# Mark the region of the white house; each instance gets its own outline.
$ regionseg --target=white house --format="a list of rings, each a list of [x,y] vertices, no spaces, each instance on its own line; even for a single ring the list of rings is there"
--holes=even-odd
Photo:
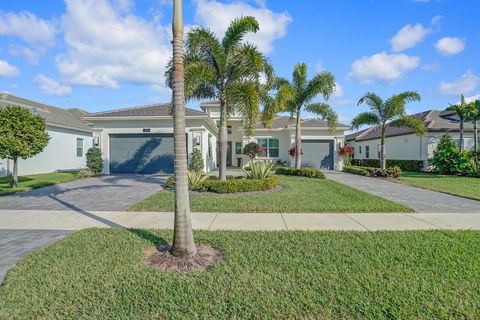
[[[65,170],[77,170],[86,166],[85,152],[92,146],[101,148],[104,161],[104,173],[139,173],[143,174],[162,173],[168,174],[173,172],[173,121],[170,104],[158,104],[93,113],[89,114],[79,109],[62,109],[7,94],[1,94],[0,105],[20,105],[43,117],[46,121],[51,139],[46,149],[37,156],[19,162],[19,175],[54,172]],[[242,126],[242,120],[239,114],[233,113],[228,119],[228,146],[227,165],[235,167],[245,165],[250,159],[242,154],[243,147],[250,142],[257,142],[264,148],[264,152],[259,158],[276,162],[281,161],[288,165],[293,164],[293,159],[288,153],[294,142],[295,126],[289,116],[278,116],[273,122],[272,128],[266,128],[259,122],[253,136],[246,136]],[[344,143],[344,133],[349,126],[338,124],[335,132],[330,132],[326,121],[315,119],[304,119],[302,123],[302,161],[304,166],[341,170],[342,163],[337,151]],[[205,172],[217,169],[218,150],[217,146],[218,124],[220,117],[219,104],[215,102],[201,104],[202,111],[186,108],[186,126],[187,150],[190,159],[194,148],[199,149],[205,162]],[[5,175],[11,172],[12,162],[0,159],[0,174]]]
[[[18,170],[19,168],[19,175],[26,175],[64,171],[76,170],[86,167],[86,162],[85,153],[92,145],[92,130],[82,119],[86,112],[79,109],[63,109],[29,100],[6,93],[0,93],[0,107],[4,107],[8,105],[19,105],[44,118],[47,125],[47,131],[50,136],[50,140],[44,151],[36,156],[25,160],[19,159]],[[13,167],[13,161],[5,159],[0,159],[0,177],[11,174]]]
[[[385,143],[387,159],[398,160],[413,160],[424,161],[424,167],[427,167],[428,159],[431,159],[439,141],[442,135],[448,133],[459,145],[459,122],[457,117],[454,112],[449,111],[430,110],[412,115],[422,120],[427,128],[427,133],[420,137],[414,134],[410,128],[406,127],[396,127],[387,125],[386,130],[386,138]],[[376,127],[371,127],[346,136],[346,143],[350,146],[354,148],[354,159],[380,159],[380,129]],[[465,149],[469,150],[473,150],[474,143],[473,132],[473,125],[470,123],[465,123],[464,140]]]

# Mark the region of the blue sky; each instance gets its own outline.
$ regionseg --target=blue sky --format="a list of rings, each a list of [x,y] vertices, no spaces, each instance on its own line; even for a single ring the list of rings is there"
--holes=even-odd
[[[422,96],[422,102],[408,104],[408,111],[412,113],[434,108],[442,109],[458,101],[462,92],[468,97],[480,97],[480,29],[474,17],[480,10],[480,0],[451,1],[447,0],[319,1],[255,0],[230,1],[226,0],[184,0],[185,22],[188,26],[204,25],[221,35],[232,18],[241,15],[254,15],[259,20],[261,29],[258,34],[250,38],[270,59],[279,75],[289,78],[294,65],[299,62],[307,63],[311,77],[316,71],[329,70],[335,75],[338,85],[337,93],[330,101],[343,122],[348,122],[366,107],[356,107],[356,101],[366,92],[373,91],[384,97],[405,90],[418,90]],[[163,71],[170,54],[170,29],[172,5],[170,0],[51,0],[47,1],[26,0],[22,1],[2,1],[0,12],[0,90],[61,107],[78,107],[92,112],[151,103],[169,101],[169,91],[164,87]],[[197,107],[199,103],[191,102],[190,106]]]

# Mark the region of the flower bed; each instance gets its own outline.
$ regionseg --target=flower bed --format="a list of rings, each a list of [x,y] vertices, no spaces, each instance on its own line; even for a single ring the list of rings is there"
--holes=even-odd
[[[278,167],[276,170],[276,174],[294,176],[299,176],[311,178],[321,179],[325,179],[325,175],[319,170],[314,168],[303,168],[283,167]]]
[[[400,177],[402,170],[397,166],[392,167],[385,170],[383,170],[379,168],[368,167],[354,166],[347,166],[342,170],[345,172],[364,176],[379,177],[388,178],[386,177],[392,178],[396,178]]]

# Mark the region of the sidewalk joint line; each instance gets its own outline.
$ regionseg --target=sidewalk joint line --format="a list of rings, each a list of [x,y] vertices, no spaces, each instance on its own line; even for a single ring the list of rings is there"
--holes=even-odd
[[[427,221],[415,216],[410,215],[410,217],[419,221],[435,227],[435,228],[442,229],[440,230],[448,229],[446,226],[445,228],[435,224]],[[403,214],[408,216],[407,214],[403,213]]]
[[[210,231],[213,224],[216,219],[216,218],[218,215],[218,213],[215,213],[215,215],[210,224],[207,230]]]
[[[289,232],[289,229],[284,218],[283,213],[280,213],[281,216],[285,226],[287,232],[288,230]]]
[[[349,213],[342,213],[352,220],[364,228],[365,228],[366,231],[373,231],[371,230],[357,220],[352,217]]]

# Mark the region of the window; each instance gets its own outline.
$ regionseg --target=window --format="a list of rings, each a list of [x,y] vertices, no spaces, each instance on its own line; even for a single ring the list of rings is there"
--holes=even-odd
[[[227,134],[232,134],[232,127],[233,126],[229,125],[227,127]]]
[[[76,142],[77,157],[83,157],[83,139],[81,138],[77,138]]]
[[[350,147],[352,148],[352,159],[355,158],[355,148],[354,147]]]
[[[381,156],[381,148],[380,144],[378,145],[377,146],[377,156],[380,160]]]
[[[362,154],[362,146],[359,146],[359,154]]]
[[[367,146],[369,145],[365,146],[366,159],[369,159],[369,146]]]
[[[279,140],[277,139],[258,139],[258,143],[263,149],[262,154],[261,152],[260,157],[265,157],[274,158],[279,157]]]
[[[236,142],[235,144],[235,148],[236,154],[242,154],[242,142]]]
[[[208,158],[212,158],[212,141],[211,143],[212,136],[210,133],[208,136]]]

